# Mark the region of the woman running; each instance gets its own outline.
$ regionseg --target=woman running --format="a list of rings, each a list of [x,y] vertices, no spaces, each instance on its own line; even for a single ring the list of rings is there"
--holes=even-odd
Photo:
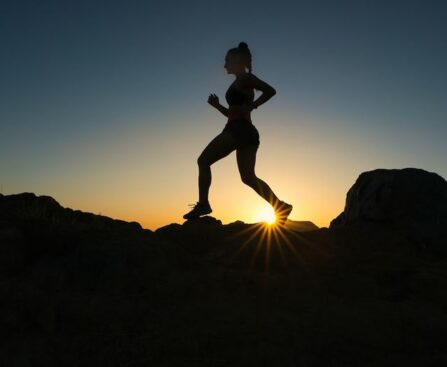
[[[198,183],[199,189],[199,201],[189,206],[193,206],[192,210],[183,216],[184,219],[193,219],[212,212],[208,199],[209,188],[211,184],[211,165],[215,162],[236,150],[237,162],[242,182],[254,189],[259,195],[271,204],[275,212],[276,220],[279,224],[284,224],[292,209],[292,205],[278,199],[267,183],[257,177],[254,170],[257,150],[260,144],[258,129],[252,123],[250,112],[264,103],[276,94],[276,90],[270,85],[256,77],[252,72],[252,59],[250,50],[245,42],[240,42],[238,46],[229,50],[226,55],[224,66],[229,74],[235,74],[236,78],[227,90],[225,97],[229,107],[227,108],[221,105],[218,98],[215,94],[209,94],[208,103],[229,118],[224,128],[205,148],[197,160],[199,171]],[[254,102],[254,89],[262,91],[262,95]]]

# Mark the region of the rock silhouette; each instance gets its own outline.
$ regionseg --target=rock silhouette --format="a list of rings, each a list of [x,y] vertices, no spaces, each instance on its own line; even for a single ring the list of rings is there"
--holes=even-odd
[[[361,173],[354,184],[347,193],[344,211],[330,223],[330,228],[335,228],[353,225],[364,225],[376,224],[408,231],[414,239],[425,241],[427,245],[432,246],[438,245],[444,247],[447,241],[445,229],[447,228],[447,180],[435,173],[416,168],[405,168],[403,169],[378,169]]]
[[[434,227],[443,227],[447,225],[447,181],[435,173],[415,168],[406,168],[402,169],[378,169],[362,173],[347,193],[345,208],[343,212],[331,222],[330,227],[343,226],[358,221],[368,221],[384,223],[394,225],[414,226],[421,225],[428,225]]]
[[[289,221],[285,228],[276,230],[261,223],[248,224],[238,220],[225,226],[216,218],[208,216],[195,220],[169,224],[154,231],[144,229],[136,222],[127,222],[63,207],[52,198],[28,193],[0,196],[0,337],[0,364],[7,366],[61,365],[154,366],[257,366],[261,365],[302,366],[350,366],[441,365],[446,361],[445,342],[447,335],[447,253],[444,244],[428,246],[411,232],[400,226],[384,225],[380,220],[368,225],[359,225],[354,213],[371,213],[355,202],[356,188],[350,191],[345,217],[332,222],[330,228],[319,228],[310,222]],[[359,192],[369,192],[370,174],[365,174],[357,183],[364,189]],[[414,193],[424,195],[425,177]],[[369,203],[369,195],[360,203]],[[437,184],[427,189],[433,193]],[[422,232],[426,227],[415,227]]]

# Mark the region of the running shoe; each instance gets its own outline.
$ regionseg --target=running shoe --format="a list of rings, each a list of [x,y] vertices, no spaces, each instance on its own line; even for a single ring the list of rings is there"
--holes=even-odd
[[[189,212],[184,215],[183,216],[184,219],[192,219],[200,217],[202,215],[208,214],[212,212],[212,210],[209,204],[203,204],[199,202],[194,203],[196,204],[188,204],[188,205],[193,207],[193,209]]]
[[[276,221],[279,225],[283,225],[286,221],[289,215],[293,208],[293,206],[285,202],[280,200],[279,204],[275,210]]]

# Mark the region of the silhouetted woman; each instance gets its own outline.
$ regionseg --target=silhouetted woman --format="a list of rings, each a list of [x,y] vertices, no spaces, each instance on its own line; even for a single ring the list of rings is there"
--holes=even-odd
[[[246,42],[240,42],[238,47],[230,49],[226,54],[224,66],[229,74],[235,74],[236,78],[227,91],[225,95],[229,108],[222,106],[216,94],[209,94],[208,103],[229,118],[222,132],[213,139],[205,148],[198,158],[199,176],[198,180],[199,190],[199,201],[190,205],[194,208],[182,217],[186,219],[192,219],[212,212],[208,199],[209,188],[211,184],[211,165],[215,162],[229,154],[236,149],[238,167],[242,181],[253,189],[262,197],[272,205],[278,223],[283,224],[292,210],[292,205],[279,200],[267,183],[257,177],[254,170],[257,150],[260,144],[258,129],[252,123],[250,113],[253,109],[258,107],[276,94],[276,89],[252,74],[251,53]],[[262,95],[254,102],[254,89],[262,91]]]

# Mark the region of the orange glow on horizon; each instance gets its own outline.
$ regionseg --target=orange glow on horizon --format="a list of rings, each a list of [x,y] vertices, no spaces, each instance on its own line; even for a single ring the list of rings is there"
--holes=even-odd
[[[261,221],[265,222],[270,225],[276,222],[276,217],[273,208],[269,206],[267,206],[261,211],[260,211],[257,217],[256,221],[260,222]]]

